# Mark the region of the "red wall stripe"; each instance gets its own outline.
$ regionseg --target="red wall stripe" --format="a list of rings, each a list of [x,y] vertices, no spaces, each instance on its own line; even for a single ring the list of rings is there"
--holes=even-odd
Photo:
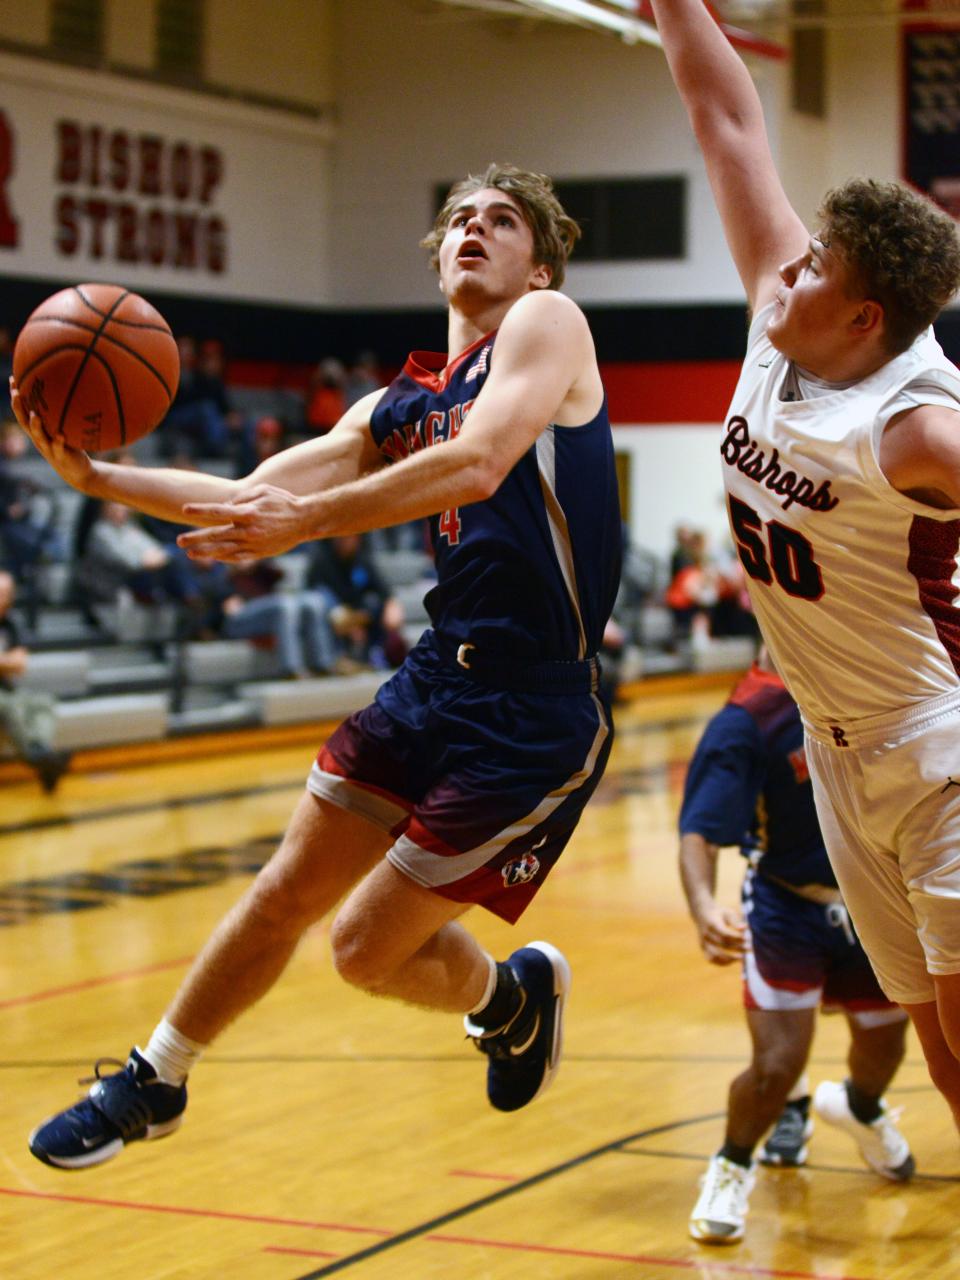
[[[607,392],[611,421],[616,424],[717,423],[723,420],[738,378],[740,361],[733,360],[693,362],[607,362],[600,365]],[[228,369],[228,382],[236,386],[305,391],[314,366],[262,361],[232,361]],[[382,372],[386,382],[397,371],[386,369]]]

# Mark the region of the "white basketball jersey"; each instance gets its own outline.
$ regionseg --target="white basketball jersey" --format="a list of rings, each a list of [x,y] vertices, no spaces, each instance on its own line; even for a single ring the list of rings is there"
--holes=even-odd
[[[908,350],[856,385],[805,400],[784,401],[780,398],[791,364],[766,338],[767,307],[754,318],[744,365],[725,425],[720,453],[733,539],[747,575],[754,608],[775,663],[808,722],[821,725],[842,724],[907,707],[960,687],[960,510],[936,510],[898,493],[884,477],[878,462],[880,437],[889,418],[909,405],[905,390],[919,402],[960,404],[960,374],[928,331]]]

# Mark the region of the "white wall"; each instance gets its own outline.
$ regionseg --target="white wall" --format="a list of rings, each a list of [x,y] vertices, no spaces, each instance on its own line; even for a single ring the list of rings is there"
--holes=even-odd
[[[17,224],[15,243],[0,244],[0,274],[60,279],[115,281],[133,288],[322,305],[332,294],[329,273],[329,126],[316,120],[142,83],[129,79],[0,53],[0,123],[12,141],[12,154],[1,176],[5,206]],[[180,214],[198,224],[196,262],[186,262],[171,249],[153,262],[146,253],[148,219],[158,216],[170,221]],[[202,153],[216,154],[223,171],[215,186],[203,192],[195,175],[189,190],[177,192],[171,178],[174,148],[185,146],[196,176]],[[138,176],[141,141],[155,137],[162,148],[162,190],[142,192]],[[62,122],[76,126],[83,141],[78,171],[69,177],[63,163]],[[110,138],[124,137],[131,166],[124,177],[111,165]],[[120,226],[124,217],[135,219],[134,252],[122,250]],[[209,229],[215,225],[226,255],[211,255]],[[63,201],[74,201],[75,211],[66,219]],[[108,210],[93,217],[90,201]],[[74,243],[64,229],[67,222],[75,231]],[[100,132],[99,152],[91,140]]]
[[[629,456],[630,507],[624,514],[634,543],[666,559],[673,546],[675,525],[682,523],[701,529],[707,534],[711,549],[720,550],[730,543],[720,472],[719,450],[721,434],[719,425],[671,424],[666,426],[622,426],[613,428],[615,449]]]

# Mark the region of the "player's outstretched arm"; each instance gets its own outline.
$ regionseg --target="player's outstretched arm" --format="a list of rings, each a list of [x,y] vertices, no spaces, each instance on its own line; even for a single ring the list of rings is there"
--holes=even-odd
[[[183,505],[189,501],[227,501],[237,482],[195,471],[122,465],[92,458],[87,454],[68,445],[60,433],[54,436],[47,435],[37,415],[28,412],[12,376],[10,382],[11,403],[15,416],[41,455],[66,482],[82,493],[107,501],[116,501],[157,517],[177,522],[183,521]]]
[[[716,899],[716,881],[719,847],[695,832],[683,832],[680,839],[679,864],[681,881],[691,917],[697,929],[701,948],[709,962],[719,965],[727,965],[739,959],[744,954],[746,927],[739,911],[721,906]]]
[[[187,511],[192,522],[214,526],[179,536],[178,542],[193,555],[229,561],[277,554],[307,540],[365,531],[411,520],[483,500],[494,493],[506,475],[560,411],[575,412],[583,405],[581,422],[597,414],[603,397],[591,336],[584,317],[575,303],[557,292],[528,293],[513,306],[500,327],[490,373],[457,438],[323,491],[304,486],[294,494],[273,484],[274,472],[256,472],[257,480],[271,480],[245,489],[233,502]]]
[[[685,106],[704,157],[708,175],[729,246],[752,309],[757,310],[771,300],[778,285],[777,267],[805,252],[809,233],[789,203],[771,155],[760,99],[747,68],[716,23],[703,0],[651,0],[670,70]]]

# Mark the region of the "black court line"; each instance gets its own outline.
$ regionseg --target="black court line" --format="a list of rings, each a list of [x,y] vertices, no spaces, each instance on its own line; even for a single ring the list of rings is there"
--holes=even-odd
[[[541,1184],[577,1167],[622,1148],[624,1144],[721,1118],[726,1112],[716,1112],[658,1126],[616,1139],[513,1184],[408,1229],[297,1278],[295,1280],[318,1280],[379,1255],[480,1210]]]
[[[306,778],[305,774],[289,781],[174,797],[164,800],[156,800],[125,805],[119,805],[72,814],[51,816],[23,822],[0,825],[0,836],[61,827],[79,826],[83,823],[160,811],[166,809],[173,810],[186,807],[199,806],[260,795],[272,794],[305,786]]]
[[[685,1152],[644,1149],[623,1149],[621,1153],[626,1155],[704,1163],[710,1159],[710,1154],[697,1155]],[[881,1176],[874,1173],[864,1165],[852,1166],[837,1166],[821,1163],[808,1162],[801,1167],[811,1172],[876,1177]],[[911,1176],[910,1182],[951,1183],[960,1183],[960,1174],[935,1174],[918,1171]],[[785,1168],[771,1167],[771,1172],[776,1175],[784,1174],[789,1177],[795,1170],[791,1167]],[[908,1184],[886,1179],[887,1184],[891,1186]]]

